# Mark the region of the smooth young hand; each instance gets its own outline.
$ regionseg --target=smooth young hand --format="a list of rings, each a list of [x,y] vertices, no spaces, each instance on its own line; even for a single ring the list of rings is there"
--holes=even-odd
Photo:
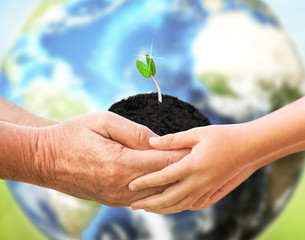
[[[160,171],[136,179],[129,184],[129,188],[134,191],[172,183],[164,192],[132,203],[131,208],[136,209],[143,209],[157,213],[173,213],[188,209],[195,210],[210,206],[219,200],[235,188],[259,168],[290,154],[305,150],[305,96],[292,103],[259,119],[245,123],[230,125],[217,125],[199,128],[158,138],[153,138],[149,141],[154,148],[163,150],[189,148],[191,152],[180,161],[171,165]]]
[[[204,208],[206,203],[211,197],[215,193],[219,190],[226,184],[228,188],[229,181],[239,174],[244,175],[242,171],[248,163],[246,158],[248,150],[246,146],[240,149],[240,142],[243,141],[242,135],[236,134],[242,130],[241,125],[223,125],[221,126],[212,126],[197,128],[184,132],[173,134],[158,138],[150,138],[150,145],[156,149],[165,150],[188,148],[192,151],[181,160],[157,172],[149,174],[133,181],[129,185],[130,189],[134,191],[151,187],[173,184],[162,193],[134,202],[130,205],[134,209],[144,209],[152,212],[165,214],[178,212],[188,209],[197,209]]]

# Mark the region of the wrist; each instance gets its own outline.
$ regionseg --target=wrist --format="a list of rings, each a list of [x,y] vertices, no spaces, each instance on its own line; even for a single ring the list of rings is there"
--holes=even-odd
[[[236,161],[232,163],[236,166],[240,166],[242,168],[256,161],[257,155],[255,149],[255,144],[252,137],[251,137],[253,129],[250,127],[248,123],[241,123],[237,124],[229,125],[224,125],[230,128],[229,134],[230,146],[232,154],[232,158]]]
[[[53,125],[48,127],[44,127],[36,128],[37,131],[34,143],[36,145],[32,145],[33,155],[33,165],[34,179],[35,183],[33,184],[39,185],[45,187],[51,187],[56,185],[56,169],[55,165],[57,156],[58,155],[56,150],[59,149],[55,140],[54,131],[55,133]]]
[[[50,130],[46,127],[41,128],[29,127],[19,125],[0,121],[0,174],[0,178],[6,180],[10,180],[24,182],[46,187],[54,184],[54,174],[53,170],[54,168],[55,156],[54,152],[55,146],[52,145],[51,139],[52,135]]]
[[[230,149],[228,158],[232,159],[232,163],[234,166],[238,166],[242,168],[248,165],[252,165],[259,159],[266,154],[267,154],[267,150],[264,146],[262,138],[263,138],[263,134],[257,127],[253,122],[242,123],[229,125],[225,125],[222,134],[222,138],[226,143],[228,148]]]
[[[283,157],[289,155],[289,154],[298,152],[305,149],[305,127],[304,123],[305,119],[305,113],[304,109],[305,99],[304,97],[296,101],[263,117],[248,123],[251,129],[252,127],[253,138],[255,139],[255,143],[258,147],[262,156],[260,157],[265,157],[270,155],[274,157],[275,156]]]
[[[0,151],[1,155],[0,166],[0,175],[2,179],[26,182],[31,182],[32,177],[35,176],[35,152],[38,135],[37,129],[18,125],[5,122],[0,122],[0,132],[1,142]]]
[[[256,165],[256,162],[261,167],[262,167],[282,157],[286,156],[290,154],[298,151],[298,149],[293,147],[297,141],[295,143],[296,138],[292,137],[294,134],[289,130],[281,125],[282,123],[277,121],[277,119],[267,116],[242,124],[244,130],[243,132],[245,145],[247,146],[248,156],[248,163]]]

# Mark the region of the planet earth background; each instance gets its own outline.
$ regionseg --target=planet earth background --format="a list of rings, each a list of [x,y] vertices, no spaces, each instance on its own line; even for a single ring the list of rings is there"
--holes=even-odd
[[[112,3],[105,1],[62,1],[54,5],[42,4],[27,22],[16,43],[5,59],[0,82],[0,95],[39,115],[60,121],[74,115],[100,110],[105,110],[115,101],[132,94],[154,91],[154,85],[140,76],[135,67],[135,60],[148,52],[163,59],[156,58],[158,80],[163,91],[193,104],[210,117],[213,123],[230,123],[246,121],[259,117],[303,95],[304,89],[303,83],[304,77],[298,58],[289,40],[271,11],[260,1],[206,1],[202,2],[170,1],[149,1],[141,3],[137,2],[116,1]],[[38,211],[52,211],[59,214],[68,205],[72,207],[67,215],[69,221],[79,214],[87,213],[83,223],[76,222],[74,226],[65,226],[65,230],[72,232],[84,226],[91,220],[91,226],[95,224],[94,217],[100,206],[63,196],[55,192],[20,183],[9,182],[9,187],[17,201],[34,222],[49,215]],[[120,209],[105,208],[105,211],[115,215]],[[49,230],[56,233],[56,226],[48,225]],[[53,204],[46,200],[49,196],[54,199]],[[249,52],[250,47],[257,47],[256,51]],[[278,59],[274,59],[274,53],[279,55]],[[229,31],[222,31],[225,25]],[[216,41],[215,48],[210,44]]]

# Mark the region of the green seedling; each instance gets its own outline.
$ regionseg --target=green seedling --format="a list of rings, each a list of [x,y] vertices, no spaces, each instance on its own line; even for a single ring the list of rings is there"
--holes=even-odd
[[[146,61],[148,65],[147,65],[142,62],[138,60],[137,59],[136,64],[137,68],[142,75],[143,77],[147,78],[151,78],[155,85],[157,89],[158,95],[158,100],[161,104],[162,102],[162,96],[160,88],[158,84],[154,78],[154,76],[156,73],[156,69],[155,64],[151,56],[150,56],[146,54]]]

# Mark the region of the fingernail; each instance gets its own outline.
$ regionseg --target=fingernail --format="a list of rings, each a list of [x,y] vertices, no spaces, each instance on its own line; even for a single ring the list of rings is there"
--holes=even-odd
[[[160,137],[153,137],[149,138],[149,143],[153,145],[156,144],[160,143],[159,142]]]

